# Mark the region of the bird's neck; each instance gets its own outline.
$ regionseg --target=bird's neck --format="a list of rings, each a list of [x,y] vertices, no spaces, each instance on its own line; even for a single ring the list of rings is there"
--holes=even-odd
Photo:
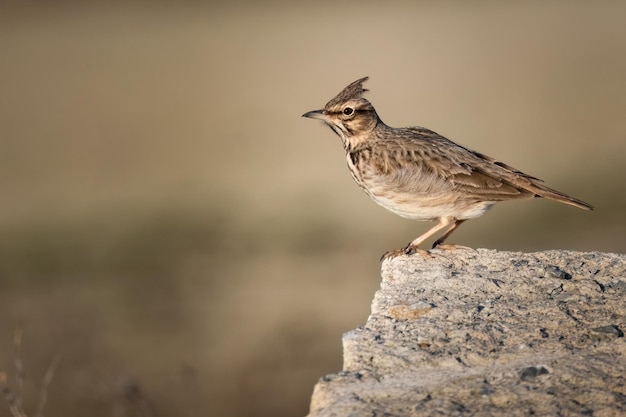
[[[366,128],[356,131],[349,135],[340,135],[346,152],[350,152],[361,147],[365,143],[374,140],[381,135],[378,134],[388,128],[380,118],[374,113],[375,118],[368,124]]]

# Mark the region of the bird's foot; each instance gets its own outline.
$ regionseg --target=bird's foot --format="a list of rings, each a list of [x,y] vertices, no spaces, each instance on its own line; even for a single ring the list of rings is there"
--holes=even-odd
[[[412,246],[410,244],[405,247],[389,251],[384,254],[383,255],[380,260],[382,261],[403,255],[412,255],[417,253],[421,255],[426,258],[433,258],[432,254],[428,251],[417,247]]]

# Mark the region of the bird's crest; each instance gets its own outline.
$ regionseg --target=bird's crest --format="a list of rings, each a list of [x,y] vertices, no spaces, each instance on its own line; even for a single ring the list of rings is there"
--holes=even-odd
[[[344,103],[352,99],[356,99],[361,98],[364,92],[369,91],[363,88],[363,83],[368,80],[369,77],[366,76],[353,82],[346,87],[338,94],[326,104],[325,108],[328,109]]]

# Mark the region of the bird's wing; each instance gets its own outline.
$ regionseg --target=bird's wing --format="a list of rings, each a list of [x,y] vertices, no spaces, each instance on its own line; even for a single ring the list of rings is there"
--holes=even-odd
[[[493,158],[463,147],[428,129],[416,127],[400,129],[402,140],[391,140],[383,138],[372,152],[379,154],[377,159],[381,161],[378,172],[399,187],[398,191],[407,193],[424,190],[420,184],[437,182],[439,186],[446,183],[451,192],[485,201],[498,201],[539,196],[585,209],[592,209],[592,205],[545,186],[540,179],[526,174]]]
[[[381,161],[379,173],[385,176],[393,183],[399,186],[399,191],[411,192],[421,188],[424,184],[436,181],[439,185],[446,184],[450,191],[479,196],[483,199],[496,201],[524,197],[528,197],[530,191],[527,187],[534,181],[540,181],[494,159],[462,147],[431,131],[420,128],[409,128],[404,139],[391,141],[383,140],[375,149],[381,154],[377,159]]]

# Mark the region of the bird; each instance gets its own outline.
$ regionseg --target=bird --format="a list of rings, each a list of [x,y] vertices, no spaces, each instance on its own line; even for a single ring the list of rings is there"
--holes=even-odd
[[[383,122],[372,104],[363,96],[368,90],[362,87],[369,77],[363,77],[351,83],[329,101],[322,109],[306,112],[303,117],[321,120],[340,137],[345,152],[347,165],[352,178],[361,189],[379,205],[404,218],[419,221],[437,221],[434,226],[402,248],[385,253],[381,259],[419,252],[430,257],[430,252],[419,247],[424,241],[439,232],[444,233],[432,243],[431,249],[456,249],[465,247],[454,245],[443,245],[447,238],[465,221],[479,217],[489,210],[494,204],[502,201],[529,199],[540,197],[586,210],[594,209],[590,204],[544,185],[542,180],[524,173],[498,160],[460,145],[433,131],[423,127],[390,127]]]

